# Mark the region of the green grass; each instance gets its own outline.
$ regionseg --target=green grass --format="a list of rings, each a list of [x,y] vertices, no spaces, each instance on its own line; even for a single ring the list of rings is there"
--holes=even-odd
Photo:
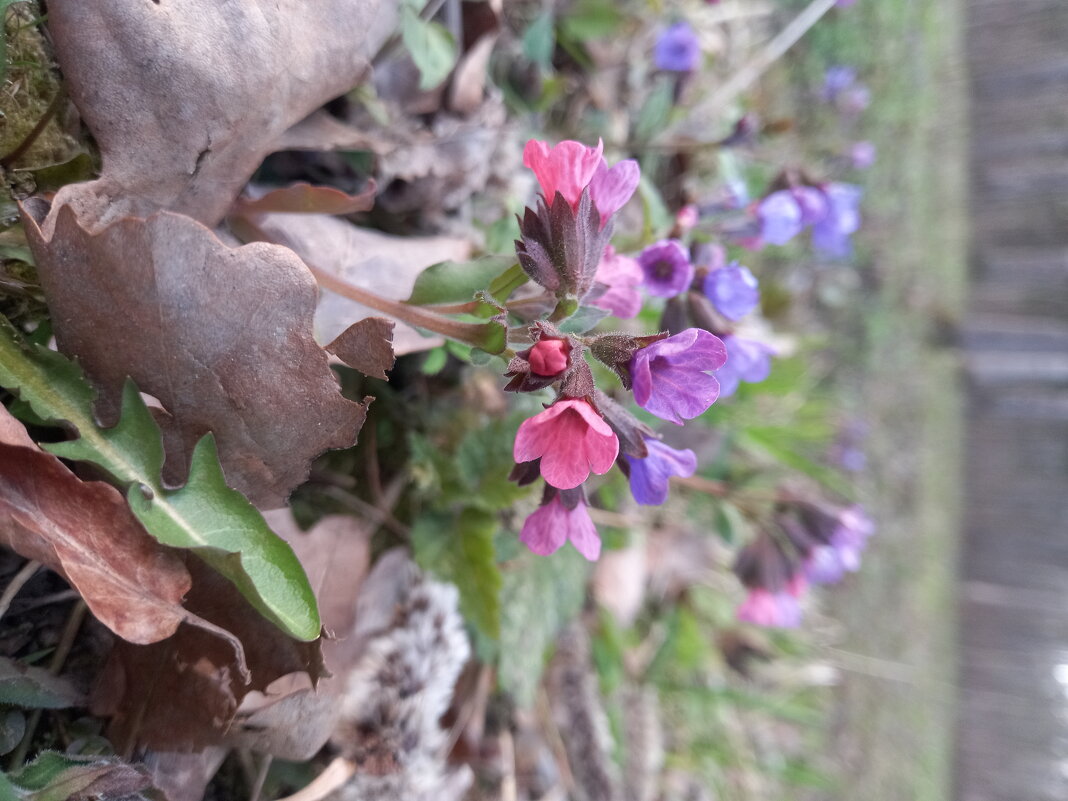
[[[835,789],[811,797],[892,801],[941,801],[950,797],[954,715],[956,550],[960,514],[961,396],[956,355],[939,342],[962,314],[966,286],[964,85],[961,63],[962,9],[959,0],[928,4],[911,0],[867,0],[820,23],[783,65],[812,86],[818,86],[824,69],[834,63],[854,64],[874,95],[860,134],[877,144],[880,157],[866,180],[865,221],[859,249],[868,292],[862,306],[841,323],[859,334],[843,381],[846,400],[872,424],[868,447],[870,468],[858,493],[881,526],[860,576],[830,598],[830,614],[842,623],[843,636],[826,657],[843,669],[843,680],[832,701],[825,748],[827,771],[837,779]],[[820,126],[819,113],[799,109],[803,123]]]

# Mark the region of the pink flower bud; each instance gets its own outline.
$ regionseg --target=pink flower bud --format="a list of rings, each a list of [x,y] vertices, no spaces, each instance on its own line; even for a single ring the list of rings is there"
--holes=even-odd
[[[528,358],[531,372],[541,376],[554,376],[560,373],[567,367],[570,350],[570,345],[566,340],[558,339],[542,339],[531,348]]]

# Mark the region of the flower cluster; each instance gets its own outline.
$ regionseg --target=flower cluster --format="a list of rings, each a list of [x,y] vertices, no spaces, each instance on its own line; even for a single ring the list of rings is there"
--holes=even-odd
[[[813,247],[819,252],[831,258],[846,258],[851,252],[851,236],[860,226],[859,205],[862,193],[859,187],[847,183],[832,182],[816,185],[802,185],[773,191],[757,203],[753,210],[756,221],[755,236],[746,239],[746,246],[756,250],[765,244],[784,245],[807,228],[811,229]]]
[[[845,574],[859,569],[861,555],[875,527],[860,506],[834,507],[822,502],[794,499],[781,503],[771,525],[739,552],[733,569],[747,590],[747,596],[737,613],[740,620],[763,626],[796,627],[801,616],[800,600],[810,583],[824,584],[839,582]]]
[[[696,271],[681,243],[665,240],[635,259],[616,253],[607,242],[614,216],[636,190],[638,167],[627,160],[609,168],[602,156],[602,147],[590,148],[575,142],[563,142],[554,147],[533,140],[525,146],[524,161],[534,171],[543,192],[534,209],[526,209],[516,247],[524,272],[558,301],[548,320],[534,320],[529,328],[530,347],[516,353],[507,367],[508,391],[527,392],[553,387],[557,396],[546,409],[521,423],[515,439],[513,480],[525,485],[542,478],[545,484],[541,505],[524,523],[520,538],[534,553],[551,554],[569,540],[587,559],[597,559],[601,545],[591,518],[584,486],[591,474],[603,475],[616,466],[627,476],[637,503],[658,505],[666,500],[670,477],[693,475],[697,457],[691,450],[677,450],[665,445],[654,431],[596,387],[587,354],[612,369],[640,407],[659,418],[679,425],[704,413],[720,395],[720,383],[714,373],[724,367],[729,351],[721,338],[700,327],[643,336],[604,334],[584,337],[562,332],[553,320],[563,319],[577,304],[596,305],[623,317],[635,316],[642,306],[639,288],[664,296],[690,290]],[[713,281],[715,295],[733,315],[756,303],[756,282],[745,269],[732,264],[723,280]]]

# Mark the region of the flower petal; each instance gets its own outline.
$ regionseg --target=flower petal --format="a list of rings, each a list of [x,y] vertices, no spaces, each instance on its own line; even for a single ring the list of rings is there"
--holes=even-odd
[[[540,555],[548,555],[559,549],[567,539],[566,523],[568,515],[561,505],[558,497],[554,497],[550,503],[542,506],[527,517],[520,534],[520,540],[533,552]]]
[[[590,561],[596,561],[599,557],[601,550],[601,540],[594,524],[584,503],[579,503],[575,508],[567,513],[567,535],[574,546],[584,558]]]

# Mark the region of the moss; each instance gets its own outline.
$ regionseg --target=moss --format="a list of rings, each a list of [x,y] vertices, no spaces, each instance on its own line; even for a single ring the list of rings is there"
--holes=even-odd
[[[41,12],[36,2],[23,2],[9,6],[4,16],[4,35],[7,43],[4,73],[0,82],[0,107],[4,116],[0,119],[0,156],[9,153],[19,145],[45,113],[60,87],[56,66],[37,24]],[[25,167],[55,163],[68,159],[77,148],[77,144],[53,119],[15,167]]]

